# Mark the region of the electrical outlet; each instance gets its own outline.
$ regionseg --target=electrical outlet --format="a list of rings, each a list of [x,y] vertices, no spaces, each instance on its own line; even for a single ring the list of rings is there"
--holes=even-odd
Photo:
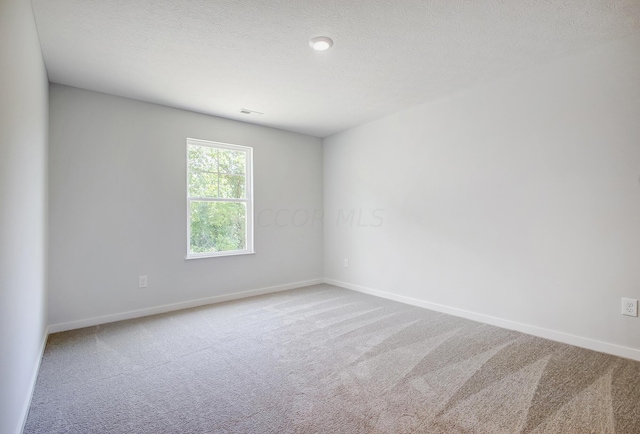
[[[638,315],[638,299],[622,298],[622,314],[625,315],[637,317]]]
[[[349,266],[349,261],[346,257],[343,262],[343,266],[346,268],[350,267]]]
[[[139,288],[146,288],[148,283],[147,276],[139,276]]]

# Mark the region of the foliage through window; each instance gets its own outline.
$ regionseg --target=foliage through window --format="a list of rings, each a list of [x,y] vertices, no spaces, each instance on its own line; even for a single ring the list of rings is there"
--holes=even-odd
[[[234,254],[253,253],[252,159],[252,148],[247,147],[193,139],[187,139],[187,197],[188,219],[188,258],[230,255]]]

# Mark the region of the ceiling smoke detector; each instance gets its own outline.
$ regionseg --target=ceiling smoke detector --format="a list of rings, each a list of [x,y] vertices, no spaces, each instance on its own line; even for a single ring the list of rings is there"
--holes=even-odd
[[[325,36],[319,36],[312,38],[309,42],[310,46],[315,50],[318,51],[323,51],[327,50],[332,47],[333,43],[333,40]]]
[[[240,111],[240,113],[252,116],[262,116],[264,113],[247,109],[242,108]]]

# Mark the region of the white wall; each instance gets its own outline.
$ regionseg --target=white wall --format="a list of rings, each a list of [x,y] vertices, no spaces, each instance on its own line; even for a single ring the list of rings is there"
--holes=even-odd
[[[322,256],[323,229],[321,221],[304,220],[304,213],[322,209],[322,148],[321,139],[53,84],[50,89],[50,295],[49,312],[50,324],[56,325],[79,321],[56,329],[86,325],[90,319],[132,311],[262,288],[321,279],[323,271]],[[186,137],[239,144],[254,147],[255,255],[186,260]],[[149,288],[138,289],[138,275],[148,275]],[[296,210],[300,210],[294,223],[288,217]],[[282,210],[277,223],[272,219],[278,210]]]
[[[416,107],[336,135],[324,140],[325,232],[325,276],[331,280],[468,311],[553,331],[548,336],[571,339],[567,334],[640,350],[640,318],[622,317],[620,297],[640,298],[640,35],[635,35],[519,74],[458,93],[450,97]],[[340,209],[347,217],[350,210],[362,210],[361,226],[337,219]],[[350,260],[349,268],[343,268],[343,257]],[[638,357],[640,352],[628,352],[622,354]],[[375,209],[383,224],[371,214]]]
[[[16,433],[20,431],[28,407],[46,333],[46,208],[47,199],[46,176],[47,144],[47,90],[48,84],[30,2],[26,0],[0,0],[0,107],[0,433]]]

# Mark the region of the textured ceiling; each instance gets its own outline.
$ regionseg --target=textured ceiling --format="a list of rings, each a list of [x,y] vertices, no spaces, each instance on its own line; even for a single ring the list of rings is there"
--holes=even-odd
[[[32,0],[50,81],[323,137],[369,121],[401,109],[580,50],[640,31],[640,0],[372,0],[364,1],[312,0]],[[309,38],[324,34],[336,41],[332,50],[315,53],[308,45]],[[259,117],[240,114],[241,107],[265,113]]]

